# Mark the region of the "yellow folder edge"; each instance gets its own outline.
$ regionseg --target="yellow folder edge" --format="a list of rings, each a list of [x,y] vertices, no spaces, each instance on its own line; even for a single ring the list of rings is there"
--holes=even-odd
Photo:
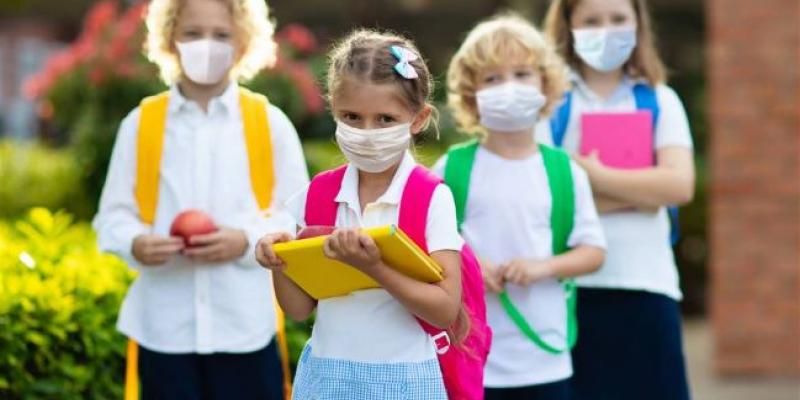
[[[341,296],[360,290],[381,287],[376,281],[352,266],[327,258],[323,251],[323,244],[328,236],[321,236],[277,244],[274,247],[275,252],[288,265],[285,274],[311,296],[316,299],[322,299]],[[387,265],[416,280],[431,283],[443,280],[443,270],[437,263],[413,242],[404,232],[394,225],[364,229],[363,232],[371,237],[381,251],[382,259]]]

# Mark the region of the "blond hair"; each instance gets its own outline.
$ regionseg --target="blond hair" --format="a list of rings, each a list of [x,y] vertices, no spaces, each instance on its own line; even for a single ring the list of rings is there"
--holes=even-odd
[[[655,44],[655,35],[646,2],[642,0],[630,0],[635,11],[637,23],[637,45],[628,61],[624,66],[625,72],[631,77],[644,79],[652,86],[666,82],[666,71],[663,63],[658,54]],[[574,39],[572,34],[570,21],[573,13],[581,0],[553,0],[549,8],[545,21],[545,31],[548,37],[556,46],[558,52],[571,67],[580,72],[582,62],[574,50]]]
[[[555,51],[545,40],[543,35],[530,23],[516,14],[504,14],[479,23],[471,30],[451,61],[447,75],[448,103],[459,126],[468,133],[485,134],[485,129],[480,126],[476,100],[479,73],[488,69],[503,66],[507,66],[509,62],[521,62],[539,69],[542,77],[542,92],[547,99],[541,114],[547,117],[560,102],[567,87],[567,72],[566,67]]]
[[[243,53],[230,72],[230,77],[239,81],[249,80],[265,67],[272,67],[276,60],[276,45],[273,38],[274,26],[269,17],[269,13],[265,0],[218,0],[229,7],[235,26],[235,30],[243,45]],[[146,18],[147,36],[144,49],[148,59],[159,67],[161,78],[168,84],[175,83],[181,76],[180,60],[174,50],[175,30],[181,10],[187,0],[152,0],[149,5]]]

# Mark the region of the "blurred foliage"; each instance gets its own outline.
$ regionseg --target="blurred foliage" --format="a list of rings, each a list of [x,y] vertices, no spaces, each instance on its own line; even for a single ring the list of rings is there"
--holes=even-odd
[[[52,210],[65,209],[84,219],[92,217],[91,203],[82,189],[81,175],[82,171],[71,152],[67,150],[50,148],[37,143],[2,140],[0,144],[0,213],[0,219],[17,217],[23,214],[31,207],[44,207]]]
[[[0,399],[102,399],[121,398],[125,338],[116,331],[115,320],[124,295],[134,275],[119,258],[98,251],[94,234],[87,224],[73,224],[70,216],[64,213],[53,213],[41,208],[35,208],[25,217],[14,222],[0,222],[0,350]]]

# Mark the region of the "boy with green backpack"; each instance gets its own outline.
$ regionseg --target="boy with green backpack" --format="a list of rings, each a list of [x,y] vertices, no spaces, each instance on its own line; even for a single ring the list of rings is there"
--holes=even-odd
[[[448,74],[449,99],[458,123],[464,131],[480,133],[480,138],[454,147],[433,168],[451,188],[455,199],[458,221],[462,235],[481,259],[487,295],[487,315],[494,337],[485,372],[486,399],[569,399],[568,380],[572,373],[569,350],[577,339],[575,291],[570,278],[597,270],[603,262],[605,243],[586,174],[562,151],[535,144],[535,127],[558,103],[566,84],[564,65],[535,28],[521,18],[506,16],[481,23],[470,33],[452,61]]]

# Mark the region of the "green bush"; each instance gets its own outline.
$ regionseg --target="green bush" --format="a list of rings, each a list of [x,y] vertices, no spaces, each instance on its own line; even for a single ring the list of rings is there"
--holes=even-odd
[[[131,270],[118,258],[98,252],[94,233],[87,224],[73,224],[71,217],[64,213],[53,213],[37,207],[24,218],[13,222],[0,223],[0,399],[31,399],[48,398],[71,399],[103,399],[122,398],[125,340],[115,329],[116,316],[127,287],[133,277]]]
[[[51,149],[39,144],[10,141],[0,141],[0,214],[0,218],[15,218],[21,216],[32,207],[44,207],[50,209],[65,209],[81,218],[89,218],[94,207],[82,187],[81,167],[69,150]]]

